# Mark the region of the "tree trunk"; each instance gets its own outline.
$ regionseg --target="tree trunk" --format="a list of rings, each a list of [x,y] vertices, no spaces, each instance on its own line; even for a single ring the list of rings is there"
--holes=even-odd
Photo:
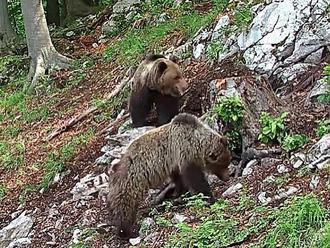
[[[60,24],[60,11],[59,4],[58,0],[48,0],[46,6],[46,17],[48,25],[54,24],[57,26],[61,25]]]
[[[16,35],[12,27],[9,19],[8,10],[8,5],[7,0],[0,0],[0,51],[5,48],[9,46],[8,45],[16,39]]]
[[[45,74],[46,69],[55,67],[64,68],[68,68],[71,61],[72,60],[58,53],[52,43],[47,25],[43,7],[41,0],[21,0],[22,11],[24,20],[24,24],[26,33],[29,56],[31,60],[29,72],[28,77],[29,83],[25,85],[24,90],[33,90],[40,77]]]

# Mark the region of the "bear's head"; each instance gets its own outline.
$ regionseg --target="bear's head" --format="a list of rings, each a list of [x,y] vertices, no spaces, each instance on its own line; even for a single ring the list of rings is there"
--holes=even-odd
[[[150,64],[151,65],[150,69],[147,74],[147,81],[150,82],[148,86],[151,90],[155,90],[165,95],[170,95],[174,97],[179,97],[183,95],[188,88],[188,84],[183,76],[182,72],[177,63],[172,60],[164,58],[159,58]]]
[[[205,149],[204,160],[206,169],[213,174],[215,174],[220,180],[227,181],[229,180],[229,167],[228,169],[232,156],[231,158],[231,153],[228,148],[228,143],[227,138],[218,134],[214,134],[210,136],[210,140],[206,141],[206,145]]]

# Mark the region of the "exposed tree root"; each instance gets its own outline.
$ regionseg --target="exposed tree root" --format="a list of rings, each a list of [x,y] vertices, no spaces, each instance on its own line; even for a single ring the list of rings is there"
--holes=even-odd
[[[72,59],[66,57],[51,49],[51,51],[40,52],[42,53],[35,59],[32,59],[30,63],[30,67],[29,71],[28,78],[29,83],[25,84],[23,91],[26,92],[31,92],[36,86],[42,76],[45,75],[46,70],[50,68],[55,68],[64,69],[69,68],[70,65],[72,61]],[[51,54],[51,56],[48,55]]]

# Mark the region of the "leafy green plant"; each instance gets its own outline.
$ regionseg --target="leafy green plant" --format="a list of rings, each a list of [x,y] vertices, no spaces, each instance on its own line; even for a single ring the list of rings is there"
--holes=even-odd
[[[284,112],[278,117],[274,117],[270,115],[270,114],[266,112],[262,112],[260,117],[261,131],[261,132],[258,137],[259,140],[265,143],[267,143],[271,141],[276,141],[281,142],[286,135],[286,130],[284,122],[288,114],[288,112]]]
[[[244,115],[244,107],[239,96],[234,96],[232,97],[220,97],[218,101],[218,104],[215,105],[212,111],[218,113],[218,114],[222,119],[224,121],[231,123],[238,123],[238,124],[242,122]]]
[[[326,104],[330,104],[330,88],[330,64],[328,64],[324,67],[323,72],[324,76],[323,78],[325,81],[328,87],[326,91],[317,98],[319,102]]]
[[[211,110],[211,112],[219,116],[221,120],[225,122],[226,125],[230,127],[229,130],[224,133],[228,138],[229,142],[229,146],[231,150],[235,150],[240,148],[241,144],[241,137],[240,130],[242,123],[244,115],[244,107],[239,96],[238,95],[230,97],[220,97],[217,102]]]
[[[297,247],[312,247],[313,242],[315,235],[320,229],[324,227],[328,213],[316,196],[312,195],[295,197],[290,201],[286,203],[286,206],[273,212],[272,217],[272,228],[266,232],[268,233],[261,242],[259,247],[286,247],[290,248]]]
[[[219,54],[219,53],[223,51],[223,44],[219,41],[213,41],[208,45],[207,50],[207,54],[209,58],[213,59],[217,59],[217,58]]]
[[[297,134],[293,135],[288,135],[284,137],[282,144],[283,149],[288,152],[291,151],[295,150],[301,147],[308,142],[309,139],[308,136],[307,136],[303,134]]]
[[[329,119],[327,120],[322,120],[318,122],[318,125],[316,129],[315,128],[315,132],[318,137],[322,137],[327,134],[330,133],[330,121]]]

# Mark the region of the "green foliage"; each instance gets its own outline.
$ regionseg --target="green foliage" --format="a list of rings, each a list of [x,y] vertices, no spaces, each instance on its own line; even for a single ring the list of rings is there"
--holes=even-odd
[[[8,190],[4,185],[0,184],[0,201],[4,198]]]
[[[94,134],[92,129],[89,129],[87,132],[75,137],[69,142],[65,144],[60,148],[59,152],[52,152],[48,154],[48,159],[44,162],[43,166],[45,167],[45,173],[39,186],[39,188],[48,188],[49,186],[56,174],[61,172],[65,168],[65,164],[68,160],[72,158],[79,146],[86,144],[93,136]]]
[[[308,136],[307,136],[303,134],[296,134],[294,135],[288,135],[283,139],[282,146],[284,149],[284,150],[288,152],[291,151],[295,150],[301,147],[308,142],[309,139]]]
[[[249,5],[250,4],[246,5],[237,9],[234,14],[235,23],[240,30],[245,28],[251,23],[253,19],[253,15],[251,10],[251,6]]]
[[[261,242],[260,247],[285,247],[289,248],[308,247],[315,247],[315,235],[319,230],[325,226],[325,221],[328,214],[326,209],[323,207],[321,202],[313,195],[309,195],[305,196],[301,196],[293,198],[290,204],[286,204],[284,207],[273,212],[272,217],[272,227]]]
[[[283,176],[279,176],[275,177],[274,184],[278,186],[278,188],[280,188],[285,185],[285,184],[289,182],[290,178],[290,174],[288,173],[284,174]]]
[[[260,118],[261,129],[261,133],[259,134],[258,139],[263,142],[267,143],[271,141],[276,141],[281,142],[286,135],[286,130],[284,122],[288,114],[288,112],[284,112],[278,117],[274,117],[269,114],[270,113],[262,112]]]
[[[227,125],[231,127],[225,134],[228,138],[229,143],[229,147],[232,151],[238,149],[241,145],[241,137],[240,130],[244,115],[244,107],[239,96],[235,96],[231,97],[220,97],[214,107],[212,108],[211,113],[214,113],[220,117],[223,122]]]
[[[209,208],[204,208],[204,211],[198,223],[191,225],[183,222],[176,225],[177,230],[175,234],[171,236],[165,246],[166,247],[194,247],[201,248],[222,247],[241,240],[249,234],[253,230],[248,228],[241,230],[240,222],[238,220],[228,217],[223,212],[228,209],[229,204],[225,201],[218,201]]]
[[[238,128],[235,128],[231,130],[225,132],[225,136],[228,138],[229,148],[232,152],[233,151],[237,149],[240,148],[241,144],[241,136],[240,132]]]
[[[220,97],[218,101],[218,104],[214,105],[213,112],[215,112],[221,117],[223,121],[231,123],[235,123],[239,124],[242,122],[244,115],[244,107],[239,96],[235,96],[231,97]]]
[[[171,221],[167,220],[165,217],[161,216],[157,216],[155,221],[157,225],[161,226],[162,227],[168,227],[172,226],[172,225]]]
[[[213,0],[214,11],[215,11],[219,13],[219,12],[223,12],[225,10],[229,3],[229,0]]]
[[[321,95],[317,98],[319,102],[326,104],[330,104],[330,72],[330,64],[327,64],[324,68],[323,70],[324,78],[323,78],[327,84],[327,88],[328,87],[325,93]]]
[[[24,160],[25,146],[23,142],[19,143],[10,143],[6,141],[0,141],[0,167],[7,169],[14,169],[19,167],[23,165],[24,164]]]
[[[224,48],[222,43],[219,41],[213,41],[208,45],[207,50],[207,56],[212,59],[217,59],[218,56],[220,52],[222,52]]]
[[[199,194],[190,196],[190,197],[185,198],[183,199],[187,202],[186,205],[188,207],[190,207],[196,209],[201,209],[205,207],[208,203],[207,202],[207,197],[201,193]]]
[[[182,30],[187,38],[191,37],[202,27],[212,22],[212,21],[216,14],[212,12],[203,15],[195,12],[192,12],[188,14],[179,14],[178,16],[174,16],[171,20],[156,25],[149,25],[141,29],[132,28],[128,30],[122,38],[110,44],[105,51],[104,56],[106,60],[108,60],[116,58],[117,62],[130,65],[135,64],[141,59],[141,55],[150,50],[158,49],[162,40],[167,34],[175,29]]]
[[[315,130],[316,134],[318,137],[322,137],[327,134],[330,133],[330,121],[329,119],[327,120],[322,120],[318,122],[318,125],[316,129]]]
[[[12,0],[8,2],[8,8],[9,16],[12,26],[15,30],[18,35],[22,37],[26,36],[25,35],[24,23],[23,18],[22,11],[21,7],[20,0]]]

